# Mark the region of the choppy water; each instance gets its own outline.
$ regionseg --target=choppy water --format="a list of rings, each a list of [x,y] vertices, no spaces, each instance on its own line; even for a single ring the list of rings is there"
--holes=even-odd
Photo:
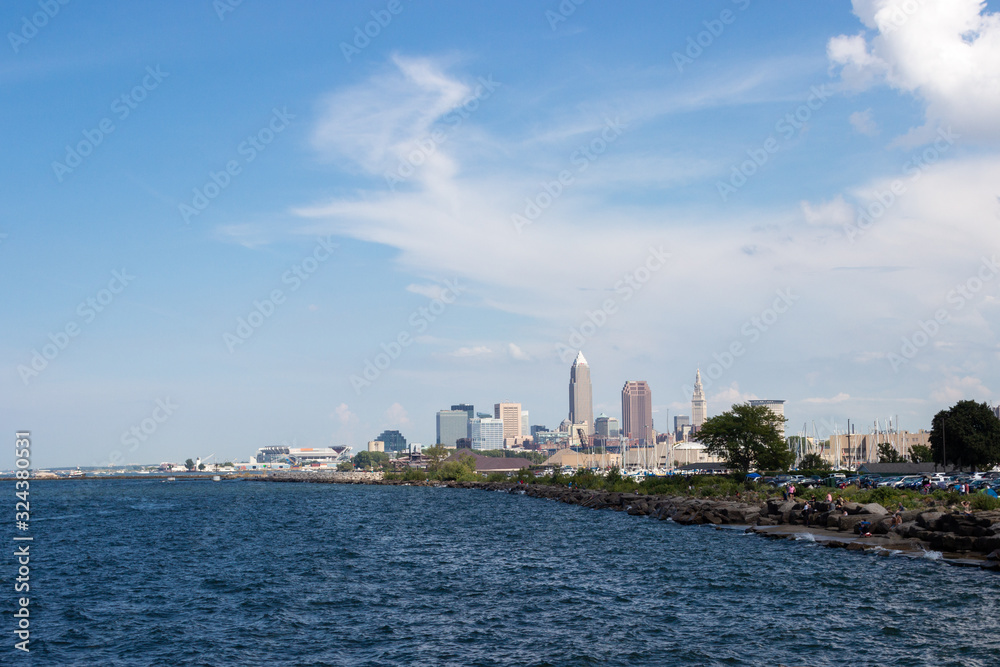
[[[822,548],[809,541],[770,541],[738,531],[691,527],[507,494],[449,489],[234,482],[84,481],[33,483],[32,651],[29,657],[13,650],[13,585],[4,584],[1,662],[40,665],[568,665],[1000,665],[1000,576],[926,559],[894,558]],[[12,582],[15,565],[8,555],[3,581]],[[1,527],[4,543],[12,545],[9,521]]]

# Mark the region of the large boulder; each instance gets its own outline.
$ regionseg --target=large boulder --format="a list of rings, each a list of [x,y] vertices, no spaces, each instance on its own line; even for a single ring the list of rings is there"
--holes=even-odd
[[[927,530],[937,530],[939,525],[940,519],[946,515],[942,512],[930,511],[919,514],[916,520],[919,526]]]
[[[886,515],[890,512],[880,504],[876,503],[869,503],[861,506],[860,514],[876,515],[881,516]]]

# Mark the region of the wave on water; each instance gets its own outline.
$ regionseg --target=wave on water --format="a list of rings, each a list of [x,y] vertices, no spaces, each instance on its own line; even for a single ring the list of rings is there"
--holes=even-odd
[[[811,533],[798,533],[795,538],[796,541],[802,541],[811,542],[815,543],[816,541],[815,535]]]
[[[943,559],[943,553],[939,551],[931,550],[924,550],[920,555],[921,558],[932,560],[939,560]]]

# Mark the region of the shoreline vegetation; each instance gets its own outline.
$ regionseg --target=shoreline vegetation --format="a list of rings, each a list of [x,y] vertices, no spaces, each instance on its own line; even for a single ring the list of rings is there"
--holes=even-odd
[[[482,490],[519,494],[597,509],[605,509],[686,525],[745,526],[747,530],[772,539],[807,539],[832,548],[942,559],[948,563],[1000,571],[1000,501],[984,494],[963,495],[939,490],[927,494],[885,487],[870,489],[816,487],[796,494],[794,499],[783,500],[779,489],[761,488],[753,482],[740,482],[725,476],[691,476],[651,477],[639,482],[622,477],[614,470],[605,478],[583,469],[572,475],[553,474],[538,478],[528,471],[500,479],[440,479],[428,474],[365,472],[316,473],[276,472],[260,479],[264,481],[429,486]],[[841,510],[825,500],[828,493],[842,500]],[[971,511],[962,505],[963,499],[971,503]]]

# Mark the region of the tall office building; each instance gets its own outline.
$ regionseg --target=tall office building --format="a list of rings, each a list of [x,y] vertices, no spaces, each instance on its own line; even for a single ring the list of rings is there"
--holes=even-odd
[[[494,418],[503,421],[503,437],[521,437],[522,433],[521,403],[502,402],[494,405]]]
[[[784,407],[783,409],[784,400],[763,400],[749,400],[748,403],[752,406],[763,406],[768,408],[776,415],[780,417],[784,417]],[[785,437],[785,423],[782,421],[782,437]]]
[[[629,438],[633,443],[642,445],[653,444],[653,427],[650,389],[645,381],[630,381],[625,383],[622,392],[622,435]]]
[[[374,440],[384,442],[384,451],[405,451],[407,447],[407,441],[398,430],[385,430]]]
[[[674,417],[674,426],[675,440],[679,442],[685,439],[685,433],[690,431],[690,417],[686,415],[679,415]]]
[[[521,435],[525,437],[530,436],[530,427],[529,412],[526,410],[521,410]]]
[[[587,435],[592,435],[594,431],[594,424],[590,367],[580,351],[572,366],[569,387],[569,421],[573,424],[587,423]]]
[[[458,439],[468,437],[468,430],[469,416],[467,411],[463,410],[440,410],[436,416],[437,438],[436,442],[444,445],[448,447],[455,447]]]
[[[619,421],[615,418],[602,413],[595,418],[595,434],[606,439],[615,439],[619,438]]]
[[[471,440],[471,448],[475,450],[494,450],[503,448],[504,434],[504,425],[502,420],[488,417],[476,417],[469,421],[469,436]]]
[[[696,373],[696,379],[692,399],[691,425],[693,433],[698,431],[707,418],[707,402],[704,395],[700,374],[700,368]]]
[[[467,412],[469,420],[476,416],[474,412],[474,406],[470,404],[457,404],[450,407],[451,410],[461,410]]]

